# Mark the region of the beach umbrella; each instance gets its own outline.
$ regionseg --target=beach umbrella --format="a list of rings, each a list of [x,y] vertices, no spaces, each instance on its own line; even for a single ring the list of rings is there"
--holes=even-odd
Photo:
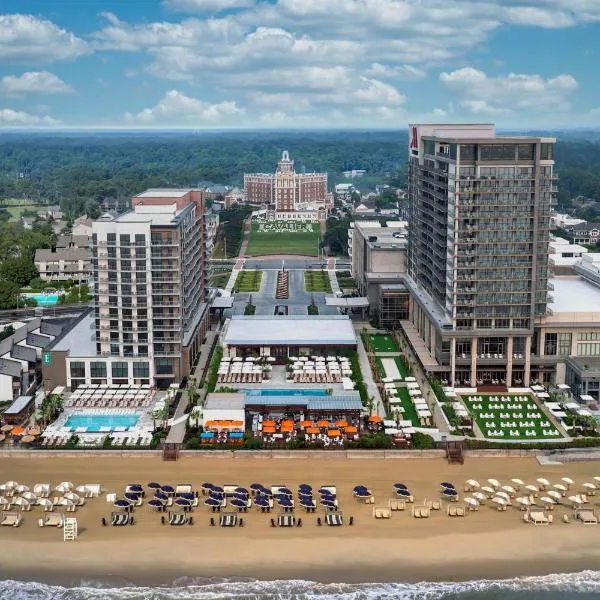
[[[353,488],[353,493],[355,493],[355,494],[363,490],[367,490],[366,486],[360,485],[358,485]]]
[[[313,498],[313,494],[311,493],[306,494],[300,493],[299,492],[298,496],[301,501],[310,499],[311,501]]]
[[[515,499],[515,502],[524,507],[528,507],[532,504],[528,497],[519,497]]]
[[[301,500],[300,501],[300,505],[305,508],[316,508],[316,505],[313,499],[303,499]]]
[[[487,480],[490,485],[495,488],[499,488],[500,487],[500,483],[497,479],[491,478],[487,479]]]
[[[442,488],[451,489],[455,489],[455,487],[452,483],[448,482],[441,482],[440,485]]]
[[[269,507],[270,505],[269,500],[266,496],[260,495],[254,499],[254,503],[258,506],[261,507]]]
[[[14,489],[15,492],[20,494],[30,491],[30,488],[26,485],[22,484],[18,484]]]
[[[539,491],[538,487],[535,487],[537,486],[531,484],[527,484],[526,486],[525,484],[525,489],[526,489],[531,492],[536,493]]]
[[[52,509],[54,505],[53,502],[49,499],[45,498],[41,498],[37,500],[37,504],[42,507],[46,510]],[[0,500],[0,504],[1,506],[1,502]]]
[[[247,489],[243,487],[238,487],[236,488],[235,488],[234,492],[238,494],[242,494],[249,495],[249,493]]]
[[[204,490],[209,490],[213,488],[215,486],[211,483],[209,482],[205,482],[201,484],[201,488]]]
[[[560,502],[562,496],[561,495],[558,491],[553,490],[549,490],[548,492],[547,490],[547,495],[556,501],[557,503]]]
[[[119,499],[115,501],[114,504],[115,507],[128,508],[130,507],[130,503],[126,500],[122,499]]]
[[[268,497],[272,497],[273,496],[273,492],[270,489],[263,487],[263,489],[259,492],[263,495]]]
[[[293,495],[292,491],[287,488],[283,487],[281,488],[279,488],[278,492],[280,495],[284,495],[290,497],[294,496]]]
[[[249,486],[250,488],[250,489],[254,491],[258,491],[262,490],[264,486],[262,484],[258,483],[253,483]],[[205,485],[204,483],[203,486]]]
[[[71,501],[76,504],[81,500],[80,496],[72,492],[68,492],[64,494],[64,498],[65,498]]]
[[[396,492],[397,495],[401,497],[410,497],[411,495],[410,491],[407,489],[397,489]],[[444,488],[445,490],[449,488]]]
[[[501,507],[505,507],[507,504],[507,502],[505,498],[499,497],[497,496],[491,499],[491,501],[497,505]]]
[[[543,478],[538,478],[537,477],[536,482],[540,484],[541,486],[546,487],[550,485],[550,483],[547,479]]]
[[[366,498],[371,496],[372,494],[368,491],[370,490],[360,490],[355,494],[359,497],[362,498]]]
[[[124,494],[124,498],[131,503],[137,503],[139,499],[139,495],[134,493],[132,493],[128,492]]]
[[[512,478],[514,479],[511,479],[511,482],[515,484],[520,487],[524,485],[524,482],[520,479],[516,478]]]
[[[221,505],[222,501],[215,499],[217,498],[209,497],[204,502],[205,505],[211,507],[216,507]]]
[[[486,495],[480,492],[473,492],[472,496],[481,504],[484,504],[485,502],[488,498]]]
[[[156,482],[151,482],[147,484],[147,487],[150,489],[156,490],[161,488],[161,484],[160,484]]]
[[[186,507],[190,506],[191,504],[190,500],[183,498],[177,498],[174,502],[175,504],[179,506]]]
[[[240,499],[235,498],[231,500],[231,505],[239,509],[247,507],[246,506],[246,502]]]
[[[509,485],[505,485],[503,487],[502,485],[502,490],[513,496],[516,492],[515,488]]]
[[[335,500],[331,499],[322,499],[321,502],[322,505],[327,506],[335,506]]]
[[[129,484],[131,485],[127,486],[129,489],[129,491],[142,493],[143,491],[143,489],[141,485],[139,484]]]
[[[11,504],[11,503],[9,500],[2,496],[0,496],[0,507],[7,506]]]
[[[394,483],[393,486],[396,490],[400,489],[404,489],[404,490],[408,489],[406,485],[402,483]]]
[[[496,497],[500,497],[504,498],[507,502],[507,504],[510,500],[510,498],[509,494],[503,491],[497,491],[496,493]]]
[[[298,491],[304,493],[310,493],[312,492],[312,488],[310,485],[306,484],[300,484],[298,487]]]
[[[222,501],[225,497],[225,496],[224,492],[218,492],[212,491],[209,493],[209,497],[212,498]]]
[[[155,498],[156,498],[160,500],[165,501],[168,499],[168,495],[163,492],[159,490],[155,492]]]
[[[475,488],[479,488],[480,486],[479,482],[478,481],[473,479],[470,479],[466,481],[467,486],[472,489]]]
[[[64,481],[66,482],[62,482],[56,486],[55,491],[61,493],[63,493],[68,492],[74,489],[74,484],[70,482]]]
[[[582,485],[585,489],[589,491],[593,491],[597,489],[597,487],[594,483],[588,482],[584,483]]]
[[[454,489],[450,488],[445,488],[442,490],[442,494],[447,497],[451,498],[455,498],[458,496],[458,492]]]
[[[562,481],[568,486],[570,486],[574,484],[574,480],[568,477],[562,477],[561,480]]]
[[[583,498],[579,495],[574,495],[576,496],[571,496],[567,499],[574,504],[579,505],[584,504]]]
[[[483,486],[480,488],[482,492],[484,492],[490,496],[494,495],[495,492],[494,488],[493,488],[489,486]]]
[[[561,492],[566,492],[568,488],[563,484],[555,484],[554,483],[553,488]]]
[[[181,498],[182,498],[193,501],[195,496],[194,495],[193,493],[189,492],[182,492],[177,495]]]
[[[148,505],[154,508],[161,508],[164,506],[164,502],[157,498],[155,498],[148,501]]]
[[[15,481],[7,481],[4,485],[5,489],[9,489],[13,490],[20,485]]]
[[[23,494],[22,492],[22,497],[28,501],[28,502],[35,503],[37,502],[37,496],[31,492],[27,491],[26,490]]]
[[[480,504],[478,500],[474,498],[470,497],[466,497],[465,499],[464,497],[464,501],[469,507],[474,508],[478,507]]]
[[[220,486],[216,486],[216,485],[212,487],[212,491],[216,493],[224,493],[224,488]]]
[[[173,494],[175,490],[174,489],[171,485],[163,485],[162,487],[161,485],[161,490],[165,493],[169,494]]]
[[[540,501],[546,504],[552,505],[556,504],[556,500],[553,499],[553,498],[546,496],[540,498]]]
[[[599,476],[595,476],[592,478],[596,481],[600,482],[600,478]]]
[[[30,502],[29,502],[25,499],[26,498],[18,497],[13,500],[13,504],[21,507],[24,509],[29,510],[30,506]]]

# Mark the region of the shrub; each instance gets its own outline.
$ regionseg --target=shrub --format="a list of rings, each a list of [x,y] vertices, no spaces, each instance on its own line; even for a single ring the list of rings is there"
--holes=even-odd
[[[214,350],[212,358],[210,365],[209,373],[207,381],[207,393],[210,393],[214,391],[216,386],[218,375],[218,369],[223,355],[223,351],[222,346],[218,345]]]
[[[186,448],[190,450],[199,450],[201,447],[201,443],[199,438],[197,437],[193,437],[188,440],[188,441],[186,445]]]
[[[435,443],[433,439],[430,435],[419,432],[415,432],[412,436],[412,445],[414,449],[435,449]]]

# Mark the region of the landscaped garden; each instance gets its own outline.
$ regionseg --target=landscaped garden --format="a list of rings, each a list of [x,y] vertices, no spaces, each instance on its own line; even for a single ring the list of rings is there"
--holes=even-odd
[[[338,284],[341,289],[356,289],[357,285],[355,279],[351,275],[350,271],[340,271],[336,273]]]
[[[410,376],[409,370],[402,356],[396,356],[394,357],[389,357],[388,360],[393,360],[395,363],[402,378],[404,379],[408,376]],[[375,361],[376,366],[378,375],[381,378],[388,376],[382,363],[381,358],[376,356]]]
[[[413,402],[406,387],[397,387],[397,399],[391,397],[388,401],[390,404],[390,414],[395,420],[398,416],[398,420],[410,420],[413,426],[418,427],[422,426],[418,416]],[[395,409],[396,405],[402,408],[401,415],[396,415]]]
[[[390,334],[367,334],[363,339],[368,349],[375,353],[399,352],[399,349],[395,342],[394,337]]]
[[[554,439],[562,437],[562,435],[534,399],[527,395],[493,395],[480,394],[469,396],[463,396],[463,401],[475,420],[484,437],[489,439],[510,440],[525,440]]]
[[[306,270],[304,273],[304,281],[306,292],[320,292],[331,293],[332,290],[328,273],[323,270]]]
[[[250,237],[245,256],[278,255],[291,255],[318,256],[320,240],[320,225],[315,222],[293,221],[255,221],[252,224]]]
[[[258,270],[245,270],[240,272],[235,282],[234,289],[237,292],[256,292],[260,291],[262,276],[262,271]]]
[[[225,288],[228,282],[231,275],[231,270],[223,271],[215,272],[211,275],[210,282],[210,286],[218,288]]]

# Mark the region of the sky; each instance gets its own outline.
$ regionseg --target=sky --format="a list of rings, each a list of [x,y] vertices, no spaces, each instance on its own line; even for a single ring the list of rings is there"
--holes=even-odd
[[[308,128],[400,128],[415,122],[494,122],[506,128],[599,127],[600,121],[600,0],[0,0],[0,130],[10,128]]]

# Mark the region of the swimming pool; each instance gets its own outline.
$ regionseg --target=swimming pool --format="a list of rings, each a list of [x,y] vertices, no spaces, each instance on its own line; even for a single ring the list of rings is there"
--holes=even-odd
[[[134,427],[139,421],[139,415],[101,415],[73,415],[68,418],[64,426],[75,430],[79,428],[86,428],[86,432],[114,431],[117,428],[126,428]]]
[[[249,389],[241,390],[248,396],[320,396],[324,396],[328,395],[327,390],[320,388],[316,388],[314,389]]]
[[[59,295],[58,293],[47,294],[39,293],[26,293],[21,295],[28,299],[33,299],[38,306],[53,306],[58,303]]]

